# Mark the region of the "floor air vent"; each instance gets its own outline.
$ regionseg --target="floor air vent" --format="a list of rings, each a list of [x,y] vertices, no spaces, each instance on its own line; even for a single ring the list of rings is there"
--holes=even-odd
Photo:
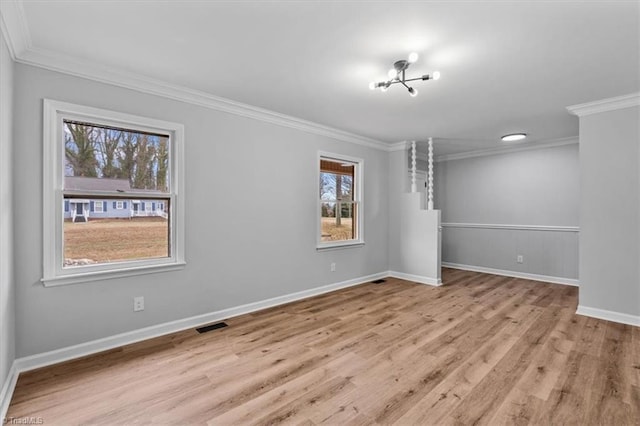
[[[384,279],[378,279],[373,281],[372,282],[372,283],[377,284],[385,283],[387,281]]]
[[[217,323],[201,327],[196,329],[197,332],[202,334],[203,333],[218,329],[223,328],[228,326],[228,324],[224,322],[221,322]]]

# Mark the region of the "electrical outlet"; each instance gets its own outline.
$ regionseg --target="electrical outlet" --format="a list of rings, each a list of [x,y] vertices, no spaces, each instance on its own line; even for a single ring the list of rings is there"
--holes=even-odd
[[[330,268],[331,272],[335,272],[336,270],[336,263],[334,262],[332,262],[330,266]]]
[[[144,297],[140,296],[141,297],[134,297],[133,302],[133,308],[134,312],[143,311],[144,309]]]
[[[517,255],[517,263],[518,263],[522,264],[523,262],[523,255]]]

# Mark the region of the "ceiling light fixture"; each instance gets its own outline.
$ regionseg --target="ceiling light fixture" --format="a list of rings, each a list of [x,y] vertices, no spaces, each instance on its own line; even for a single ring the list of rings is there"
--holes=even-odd
[[[394,63],[394,67],[388,73],[389,80],[381,82],[371,82],[368,87],[372,90],[378,88],[385,92],[392,84],[401,84],[406,87],[410,95],[413,97],[417,96],[418,92],[415,88],[411,87],[406,84],[408,82],[420,80],[424,81],[427,80],[438,80],[440,77],[440,72],[436,71],[432,75],[426,74],[420,77],[408,79],[405,78],[405,72],[411,64],[416,62],[418,58],[418,54],[414,52],[410,54],[407,60],[399,60]]]
[[[513,133],[515,134],[510,134],[502,136],[501,140],[505,142],[512,142],[522,140],[526,138],[526,133]]]

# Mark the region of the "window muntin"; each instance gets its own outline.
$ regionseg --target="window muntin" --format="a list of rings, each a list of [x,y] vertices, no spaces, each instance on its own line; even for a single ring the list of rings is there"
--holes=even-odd
[[[182,125],[146,118],[53,101],[45,100],[45,127],[44,132],[45,154],[44,251],[45,263],[43,280],[46,286],[173,269],[184,264],[184,226],[182,164]],[[166,208],[161,212],[136,209],[136,203],[163,204]],[[59,215],[51,214],[59,210]]]
[[[339,156],[321,154],[319,161],[319,228],[318,247],[321,248],[362,243],[361,178],[362,160]]]

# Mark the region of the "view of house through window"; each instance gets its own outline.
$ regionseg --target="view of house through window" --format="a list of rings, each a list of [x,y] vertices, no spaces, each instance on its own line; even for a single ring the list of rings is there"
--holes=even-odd
[[[64,267],[69,267],[153,258],[170,257],[170,195],[169,190],[170,168],[169,136],[82,122],[64,120],[64,142],[65,154],[63,219]]]
[[[320,158],[320,165],[321,242],[353,240],[358,239],[358,229],[357,216],[358,202],[356,196],[356,168],[357,164],[346,161],[342,161],[326,158]]]

